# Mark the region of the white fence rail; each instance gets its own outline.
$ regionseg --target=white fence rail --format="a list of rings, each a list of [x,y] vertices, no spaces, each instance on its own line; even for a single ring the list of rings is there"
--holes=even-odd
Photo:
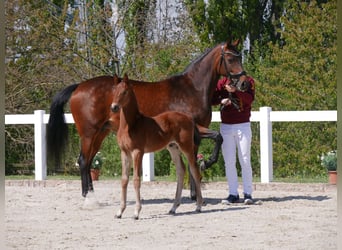
[[[337,111],[272,111],[270,107],[261,107],[259,111],[253,111],[251,115],[251,122],[260,122],[260,152],[261,182],[267,183],[273,180],[273,164],[272,133],[272,122],[337,122]],[[14,115],[5,115],[5,125],[34,124],[35,162],[35,180],[45,180],[47,176],[46,151],[46,124],[48,123],[49,115],[43,110],[35,110],[34,114]],[[143,160],[143,181],[150,181],[154,179],[154,153],[145,154]],[[220,116],[219,112],[212,112],[212,122],[220,122]],[[66,122],[72,124],[74,122],[71,114],[65,114],[65,118]]]

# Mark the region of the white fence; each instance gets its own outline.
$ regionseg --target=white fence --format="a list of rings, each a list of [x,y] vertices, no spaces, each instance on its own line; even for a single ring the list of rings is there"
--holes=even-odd
[[[253,111],[251,115],[251,122],[260,122],[260,156],[261,178],[261,183],[267,183],[273,180],[272,133],[272,122],[324,122],[328,121],[335,122],[337,121],[337,111],[272,111],[270,107],[261,107],[259,111]],[[43,110],[35,110],[34,114],[12,115],[5,115],[5,125],[16,124],[34,124],[35,160],[35,180],[45,180],[47,176],[46,151],[46,124],[48,123],[49,115]],[[154,153],[145,154],[143,160],[143,181],[150,181],[154,179]],[[220,116],[219,112],[212,112],[212,122],[220,122]],[[65,114],[65,119],[67,123],[74,123],[73,119],[71,114]]]

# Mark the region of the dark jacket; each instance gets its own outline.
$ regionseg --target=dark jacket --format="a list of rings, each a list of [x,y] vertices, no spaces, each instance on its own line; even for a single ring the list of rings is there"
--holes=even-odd
[[[221,116],[222,123],[229,124],[236,124],[240,123],[249,122],[250,120],[252,102],[254,101],[255,91],[255,85],[253,77],[247,77],[247,81],[249,81],[249,88],[244,92],[239,91],[237,90],[233,93],[231,93],[232,101],[236,103],[239,107],[239,110],[231,104],[223,107],[220,112]],[[217,84],[216,89],[214,93],[212,101],[212,105],[217,105],[221,104],[221,100],[229,97],[229,92],[225,89],[224,85],[230,84],[230,79],[224,77],[219,80]]]

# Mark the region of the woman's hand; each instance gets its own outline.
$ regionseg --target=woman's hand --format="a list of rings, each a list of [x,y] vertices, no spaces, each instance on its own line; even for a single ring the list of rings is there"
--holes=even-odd
[[[228,85],[225,85],[225,88],[227,91],[232,93],[236,91],[236,87],[229,85],[231,84],[226,84]]]
[[[222,99],[221,102],[222,105],[226,106],[231,104],[231,100],[228,98],[224,98],[226,99]]]

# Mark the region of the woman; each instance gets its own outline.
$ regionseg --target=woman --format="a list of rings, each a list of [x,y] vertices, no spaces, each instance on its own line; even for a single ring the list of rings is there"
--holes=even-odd
[[[221,117],[220,132],[223,138],[222,151],[225,164],[225,169],[229,191],[228,199],[222,201],[229,204],[239,202],[238,184],[238,179],[236,165],[236,150],[237,150],[239,162],[241,167],[242,175],[244,202],[246,204],[253,204],[252,193],[252,178],[251,155],[251,143],[252,137],[250,121],[251,109],[255,94],[255,88],[254,79],[251,77],[246,77],[250,87],[244,92],[238,90],[227,77],[219,79],[212,101],[212,105],[221,105],[220,113]]]

